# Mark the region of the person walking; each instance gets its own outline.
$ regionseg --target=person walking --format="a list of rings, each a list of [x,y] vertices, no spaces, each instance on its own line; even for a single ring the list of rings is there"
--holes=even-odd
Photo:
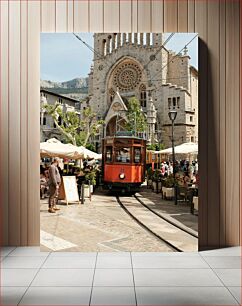
[[[59,192],[59,188],[61,181],[61,179],[60,174],[58,169],[59,159],[57,158],[55,158],[53,162],[49,168],[49,207],[48,212],[50,213],[54,213],[57,211],[55,210],[60,210],[56,205],[58,198]]]

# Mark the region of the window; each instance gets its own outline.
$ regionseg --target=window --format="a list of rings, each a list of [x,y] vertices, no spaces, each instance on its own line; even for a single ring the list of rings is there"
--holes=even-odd
[[[194,142],[194,136],[191,136],[191,142]]]
[[[110,53],[112,50],[112,37],[110,34],[108,37],[108,43],[107,41],[108,44],[108,48]]]
[[[177,106],[179,109],[180,105],[180,97],[177,97]]]
[[[170,110],[171,106],[171,98],[168,98],[168,107]]]
[[[140,101],[141,107],[146,107],[147,105],[147,95],[146,88],[144,84],[142,84],[139,89],[140,91]]]
[[[104,57],[107,53],[107,46],[105,38],[103,41],[103,51],[102,49],[103,52]]]
[[[175,109],[176,105],[176,98],[174,96],[172,100],[173,100],[173,109]]]
[[[46,117],[43,117],[43,125],[46,125]]]
[[[58,124],[61,125],[62,124],[62,120],[60,116],[58,118]]]
[[[152,153],[152,161],[155,161],[155,154]]]
[[[140,95],[140,99],[141,105],[142,107],[146,107],[147,106],[146,103],[147,105],[146,96],[147,96],[146,91],[142,91]]]
[[[122,148],[117,148],[115,154],[115,158],[116,162],[127,163],[131,162],[130,161],[130,149],[129,147],[126,147]]]
[[[80,103],[78,101],[76,104],[75,102],[75,107],[76,109],[80,109]]]
[[[193,117],[191,115],[190,117],[190,122],[194,121],[193,120]]]
[[[106,147],[106,151],[105,160],[107,162],[112,162],[112,158],[113,152],[112,154],[113,150],[112,152],[112,147]]]
[[[141,148],[134,148],[134,163],[140,163],[141,161]]]

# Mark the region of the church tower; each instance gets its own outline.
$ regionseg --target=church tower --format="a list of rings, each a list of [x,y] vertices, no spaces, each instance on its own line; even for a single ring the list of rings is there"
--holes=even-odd
[[[94,35],[94,56],[93,65],[90,70],[89,77],[89,91],[90,105],[99,118],[104,120],[106,124],[106,131],[113,131],[115,123],[115,113],[109,109],[115,104],[115,99],[122,100],[121,105],[125,104],[127,107],[129,98],[135,97],[140,101],[142,110],[146,115],[149,120],[149,131],[147,131],[150,140],[155,140],[157,131],[161,131],[161,139],[158,141],[169,147],[170,143],[169,137],[164,135],[170,135],[170,123],[168,120],[169,105],[176,102],[178,113],[177,119],[180,129],[178,141],[186,140],[187,134],[192,135],[194,128],[192,123],[188,123],[188,117],[186,109],[190,99],[189,86],[184,86],[188,83],[189,77],[189,57],[185,54],[174,57],[173,53],[162,46],[164,36],[160,33],[98,33]],[[150,105],[148,98],[152,91],[152,105]],[[180,73],[176,70],[179,66]],[[186,127],[190,126],[190,132]],[[189,118],[191,121],[192,114]]]

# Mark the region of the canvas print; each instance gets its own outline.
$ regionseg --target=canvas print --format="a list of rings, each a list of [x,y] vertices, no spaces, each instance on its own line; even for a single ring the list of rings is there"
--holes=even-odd
[[[199,204],[198,105],[198,35],[193,33],[46,33],[41,33],[40,118],[40,234],[42,251],[105,252],[196,252],[198,248],[198,222]]]

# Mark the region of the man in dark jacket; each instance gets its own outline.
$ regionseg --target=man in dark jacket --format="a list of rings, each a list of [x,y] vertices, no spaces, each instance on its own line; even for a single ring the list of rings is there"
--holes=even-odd
[[[59,188],[61,181],[61,177],[58,168],[59,163],[59,159],[57,158],[55,158],[53,162],[49,168],[49,207],[48,212],[53,213],[60,209],[56,207],[56,205],[58,198],[59,192]]]

